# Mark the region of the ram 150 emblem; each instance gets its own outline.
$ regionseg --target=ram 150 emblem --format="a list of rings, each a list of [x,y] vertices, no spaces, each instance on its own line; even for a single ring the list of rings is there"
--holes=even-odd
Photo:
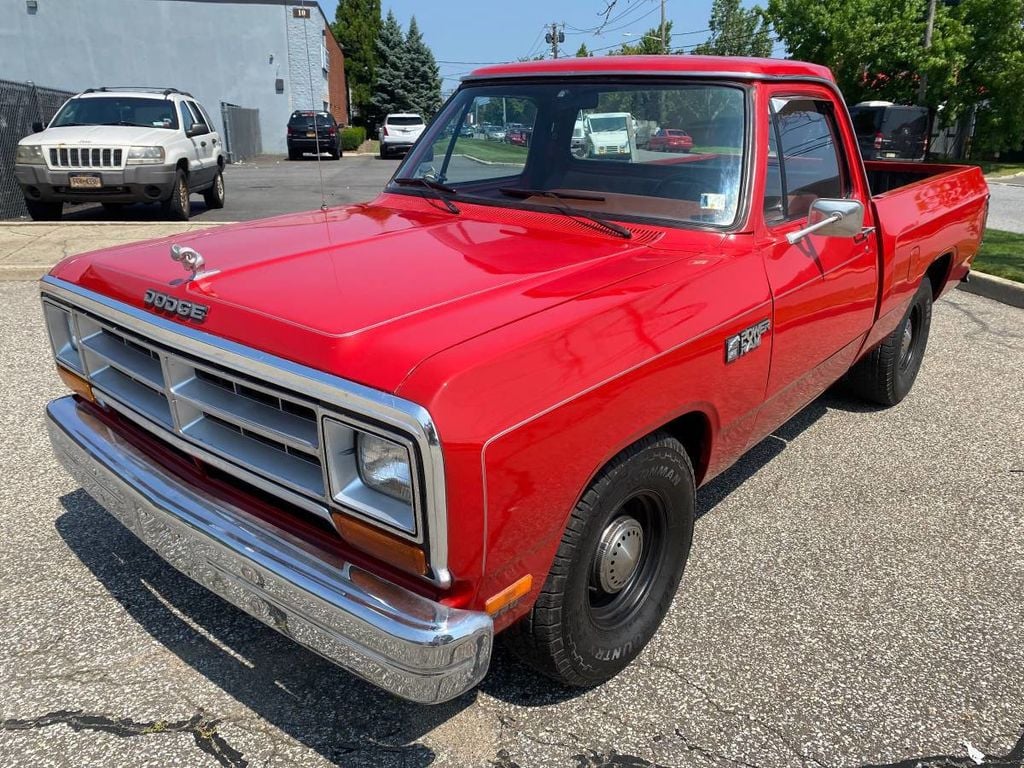
[[[760,346],[762,335],[770,329],[770,323],[767,318],[758,323],[743,330],[739,333],[727,338],[725,344],[725,363],[730,363]]]
[[[145,306],[187,320],[191,320],[198,323],[204,322],[209,310],[207,305],[181,300],[161,292],[150,289],[145,292],[143,302]]]

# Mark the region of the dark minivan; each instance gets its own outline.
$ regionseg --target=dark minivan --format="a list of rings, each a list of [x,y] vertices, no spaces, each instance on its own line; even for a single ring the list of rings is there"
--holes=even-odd
[[[287,126],[287,143],[289,160],[299,160],[303,153],[328,153],[332,159],[339,159],[342,154],[339,128],[333,116],[327,111],[293,111]]]
[[[897,105],[887,102],[863,102],[851,107],[850,113],[861,151],[865,160],[924,160],[928,147],[928,111],[927,107]]]

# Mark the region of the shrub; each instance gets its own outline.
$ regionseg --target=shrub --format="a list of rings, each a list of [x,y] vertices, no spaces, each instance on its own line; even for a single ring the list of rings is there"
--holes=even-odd
[[[362,143],[366,140],[366,128],[359,126],[354,126],[341,129],[341,137],[342,149],[345,151],[352,151],[357,150]]]

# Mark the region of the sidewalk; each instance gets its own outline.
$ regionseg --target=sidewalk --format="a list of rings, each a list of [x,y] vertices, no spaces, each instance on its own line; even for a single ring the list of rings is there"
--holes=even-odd
[[[56,263],[67,256],[121,244],[170,236],[221,225],[218,223],[120,222],[102,223],[94,222],[72,223],[0,222],[0,281],[25,280],[36,280],[46,273]]]

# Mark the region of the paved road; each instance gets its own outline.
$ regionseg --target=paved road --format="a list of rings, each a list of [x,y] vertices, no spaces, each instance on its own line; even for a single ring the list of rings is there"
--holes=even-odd
[[[245,221],[291,212],[315,209],[321,205],[318,167],[323,172],[325,197],[330,206],[369,200],[380,192],[399,164],[399,158],[382,160],[374,156],[345,156],[337,161],[325,159],[318,164],[314,156],[306,156],[303,160],[293,161],[278,157],[262,157],[249,162],[229,165],[225,172],[227,195],[225,208],[218,210],[207,210],[201,196],[195,195],[191,199],[194,222]],[[98,206],[66,207],[64,218],[69,221],[152,221],[161,219],[160,207],[153,205],[134,205],[112,214]]]
[[[563,691],[519,668],[499,645],[494,667],[480,689],[435,709],[400,702],[308,653],[214,597],[157,559],[70,480],[52,458],[40,421],[43,404],[63,392],[50,363],[34,283],[0,283],[2,470],[0,532],[0,766],[383,766],[387,768],[514,766],[771,766],[967,765],[964,740],[1010,767],[1024,765],[1024,389],[1022,311],[956,291],[937,307],[928,356],[913,394],[896,409],[875,412],[834,395],[823,398],[749,453],[734,469],[701,491],[693,554],[679,594],[661,632],[636,664],[609,684],[587,692]]]
[[[1001,182],[990,181],[990,188],[991,194],[988,226],[992,228],[1011,231],[1024,234],[1024,176],[1011,178]]]

